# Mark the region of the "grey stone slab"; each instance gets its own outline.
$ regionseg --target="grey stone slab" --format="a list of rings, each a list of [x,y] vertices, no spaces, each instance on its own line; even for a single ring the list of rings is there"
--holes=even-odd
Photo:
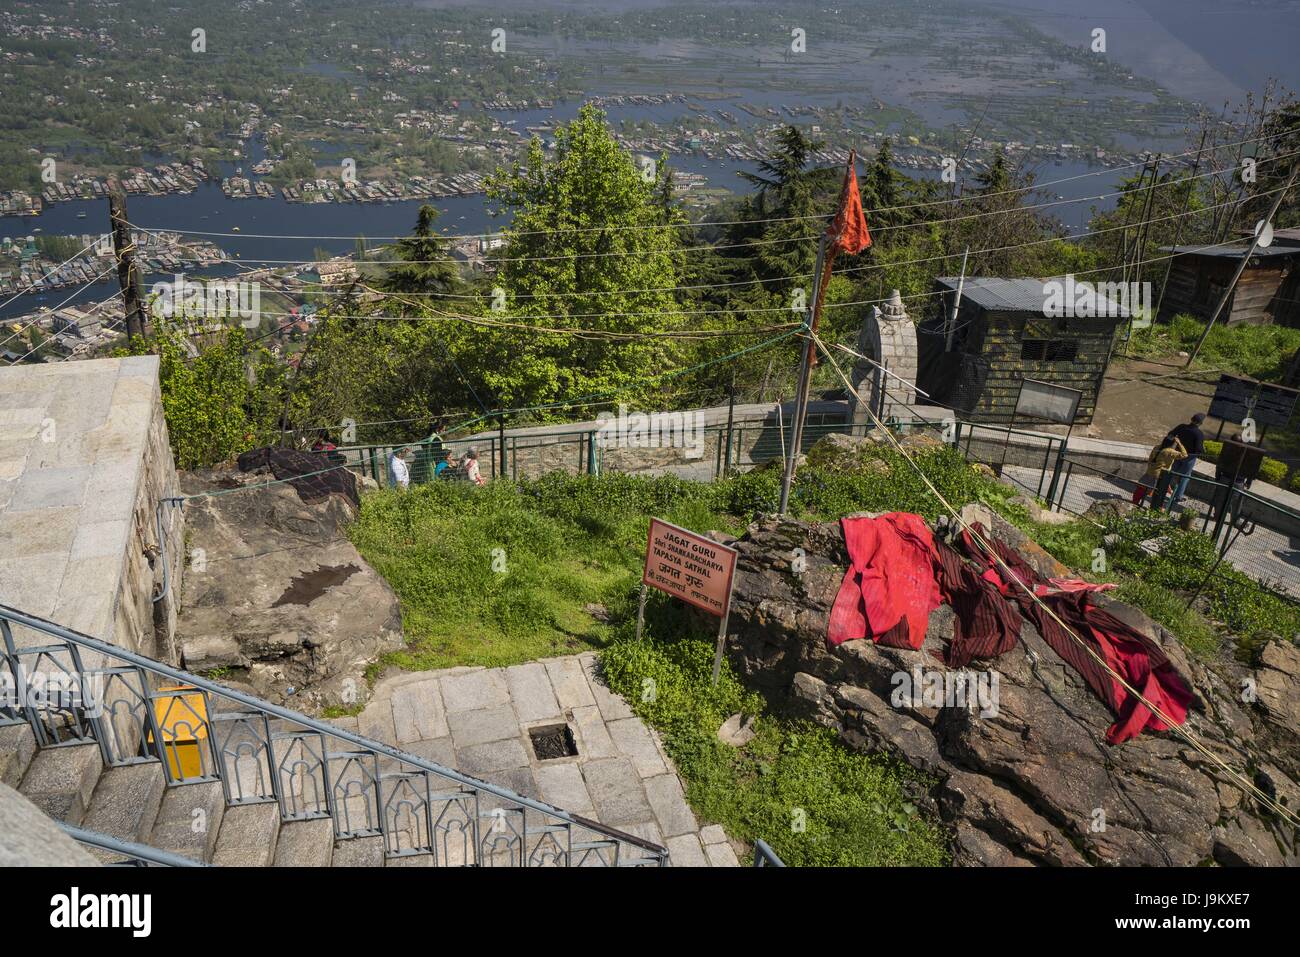
[[[479,710],[509,703],[509,690],[502,670],[495,669],[456,674],[447,674],[440,678],[444,704],[448,715],[462,711]]]
[[[664,838],[658,824],[652,821],[641,823],[624,825],[620,829],[631,835],[651,842],[660,846],[664,846]]]
[[[643,790],[640,777],[629,760],[622,758],[613,758],[585,763],[580,766],[599,821],[618,828],[628,824],[648,822],[654,819],[654,814]]]
[[[19,512],[0,512],[0,553],[9,557],[39,555],[49,553],[58,553],[66,556],[71,549],[78,534],[81,509],[76,506]],[[125,543],[125,539],[119,544],[118,553],[124,551]]]
[[[48,748],[37,752],[30,764],[18,790],[51,818],[75,825],[80,825],[89,806],[91,797],[103,767],[103,762],[98,746],[94,744]]]
[[[560,708],[566,710],[578,707],[595,705],[596,701],[588,682],[581,661],[575,656],[548,659],[543,662]]]
[[[406,743],[402,745],[402,749],[416,756],[448,768],[459,770],[456,766],[456,757],[452,738],[448,735],[443,737]]]
[[[653,738],[652,733],[639,718],[629,718],[606,723],[606,729],[618,751],[631,759],[639,774],[647,778],[665,773],[668,769]]]
[[[343,839],[335,843],[331,867],[380,867],[385,865],[385,854],[383,838],[379,836],[372,837]]]
[[[505,673],[512,703],[520,721],[527,724],[561,717],[562,713],[549,679],[545,665],[539,662],[506,668]]]
[[[434,678],[423,682],[408,684],[394,690],[391,696],[391,705],[398,743],[403,745],[412,742],[443,737],[450,733],[442,700],[439,681]]]
[[[17,487],[8,507],[13,511],[66,507],[82,507],[87,485],[91,475],[90,465],[61,468],[37,469],[27,469],[19,480]]]
[[[704,849],[710,865],[714,867],[739,867],[740,863],[732,847],[728,843],[706,844]]]
[[[707,867],[711,864],[704,852],[697,835],[692,833],[678,836],[667,839],[666,844],[670,854],[670,861],[673,867]]]
[[[520,737],[521,731],[519,721],[509,703],[481,710],[452,712],[448,717],[451,736],[457,749]]]
[[[26,725],[15,725],[0,728],[0,782],[12,788],[17,789],[36,751],[36,742],[31,729]]]
[[[267,867],[273,862],[280,821],[278,803],[240,805],[227,809],[224,815],[212,859],[213,865],[228,867]]]
[[[509,790],[518,795],[540,801],[541,790],[532,768],[524,766],[501,769],[484,773],[482,777],[492,784]],[[485,812],[499,806],[518,807],[515,803],[491,794],[480,794],[480,809]]]
[[[358,716],[357,733],[361,735],[393,746],[397,745],[397,735],[391,701],[387,698],[379,698],[371,701]]]
[[[724,829],[719,825],[714,824],[705,826],[700,830],[699,835],[702,843],[706,845],[720,843],[727,843],[728,839]]]
[[[129,519],[133,513],[141,468],[139,460],[131,459],[118,461],[96,461],[86,488],[86,502],[95,502],[95,515],[101,519]]]
[[[161,762],[107,768],[101,775],[92,797],[83,825],[88,829],[131,842],[146,842],[152,830],[166,786],[165,776]]]
[[[151,355],[122,357],[118,361],[118,377],[134,377],[157,378],[160,361],[158,356]]]
[[[421,854],[409,855],[398,857],[389,857],[385,863],[385,867],[435,867],[433,855],[428,853]]]
[[[162,800],[155,825],[148,843],[152,846],[204,862],[209,862],[217,840],[226,806],[220,782],[205,782],[168,788]]]
[[[597,706],[587,706],[572,709],[573,721],[577,735],[579,756],[584,760],[619,757],[620,753],[608,731]]]
[[[685,799],[680,782],[675,773],[668,773],[644,780],[646,795],[664,834],[670,838],[687,833],[696,833],[697,823]]]
[[[0,558],[0,600],[30,614],[51,619],[58,603],[58,591],[68,565],[67,556],[63,553],[51,553],[21,558]]]
[[[633,713],[625,701],[619,696],[612,693],[604,683],[602,678],[597,674],[598,664],[595,653],[579,656],[597,705],[603,718],[608,721],[632,717]]]
[[[128,519],[107,521],[84,522],[77,527],[74,540],[72,541],[70,559],[74,561],[85,559],[120,559],[125,552],[132,530],[132,524]]]
[[[517,737],[511,739],[503,740],[456,749],[457,761],[456,769],[466,774],[481,777],[491,772],[527,766],[529,762],[528,755],[521,740]]]
[[[312,820],[281,823],[274,860],[274,867],[327,867],[331,865],[334,847],[333,821],[329,819]]]
[[[579,766],[575,762],[562,764],[542,764],[535,768],[534,773],[541,790],[541,800],[558,808],[586,817],[594,817],[596,812]]]

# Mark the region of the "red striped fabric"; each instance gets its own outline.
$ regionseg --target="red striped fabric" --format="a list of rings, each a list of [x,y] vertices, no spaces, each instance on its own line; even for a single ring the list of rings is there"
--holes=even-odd
[[[929,613],[943,601],[954,609],[955,623],[943,660],[952,668],[966,667],[973,660],[989,660],[1009,650],[1018,639],[1024,617],[1028,617],[1048,645],[1067,661],[1118,717],[1106,734],[1111,745],[1130,739],[1146,730],[1163,731],[1169,727],[1086,651],[1088,647],[1175,724],[1182,725],[1194,693],[1156,643],[1092,602],[1091,593],[1102,588],[1080,580],[1043,579],[1015,550],[985,535],[979,525],[971,526],[993,549],[1025,589],[1006,579],[1006,572],[964,530],[953,547],[935,539],[922,518],[908,513],[891,513],[877,517],[850,517],[841,521],[850,562],[831,612],[827,640],[832,644],[869,637],[878,644],[919,649],[924,641]],[[1042,604],[1032,599],[1026,588],[1040,596]]]

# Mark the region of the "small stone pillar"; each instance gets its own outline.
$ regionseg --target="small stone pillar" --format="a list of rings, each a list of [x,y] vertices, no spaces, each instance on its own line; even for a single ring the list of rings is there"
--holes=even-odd
[[[854,405],[852,422],[854,434],[865,434],[873,425],[868,408],[884,422],[890,418],[911,419],[911,407],[916,401],[915,385],[918,358],[915,326],[907,315],[899,291],[894,289],[890,300],[882,308],[873,306],[871,315],[864,321],[859,334],[856,351],[866,358],[856,358],[852,373],[852,382],[859,396]],[[886,375],[881,369],[882,365],[892,375]]]

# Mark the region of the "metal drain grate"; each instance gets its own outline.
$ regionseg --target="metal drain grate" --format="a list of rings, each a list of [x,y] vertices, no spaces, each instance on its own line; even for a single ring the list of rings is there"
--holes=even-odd
[[[555,724],[530,729],[529,735],[534,752],[539,760],[551,760],[579,755],[577,745],[571,728],[566,724]]]

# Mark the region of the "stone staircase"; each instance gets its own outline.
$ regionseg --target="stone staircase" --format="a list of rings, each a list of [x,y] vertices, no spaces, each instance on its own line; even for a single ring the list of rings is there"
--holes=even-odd
[[[272,866],[385,866],[384,838],[378,835],[335,841],[333,821],[329,818],[282,822],[279,806],[270,802],[227,806],[220,782],[181,783],[168,788],[161,761],[105,768],[98,744],[75,744],[38,750],[31,729],[24,726],[0,727],[0,781],[16,789],[51,818],[132,843],[143,844],[215,866],[259,867]],[[391,865],[432,862],[427,855],[386,860]],[[98,848],[89,851],[106,864],[121,858]]]
[[[50,818],[95,833],[218,866],[653,866],[668,863],[668,850],[649,839],[603,824],[351,730],[356,720],[319,721],[0,605],[0,676],[31,674],[33,664],[68,676],[76,664],[85,690],[104,680],[95,709],[29,697],[27,707],[16,707],[12,691],[0,705],[0,778]],[[181,734],[162,717],[179,702],[201,698],[204,706],[183,716],[190,734]],[[93,847],[90,851],[103,862],[121,862],[122,854]],[[35,632],[40,644],[14,639],[19,627]],[[176,749],[187,741],[196,741],[184,759]]]

